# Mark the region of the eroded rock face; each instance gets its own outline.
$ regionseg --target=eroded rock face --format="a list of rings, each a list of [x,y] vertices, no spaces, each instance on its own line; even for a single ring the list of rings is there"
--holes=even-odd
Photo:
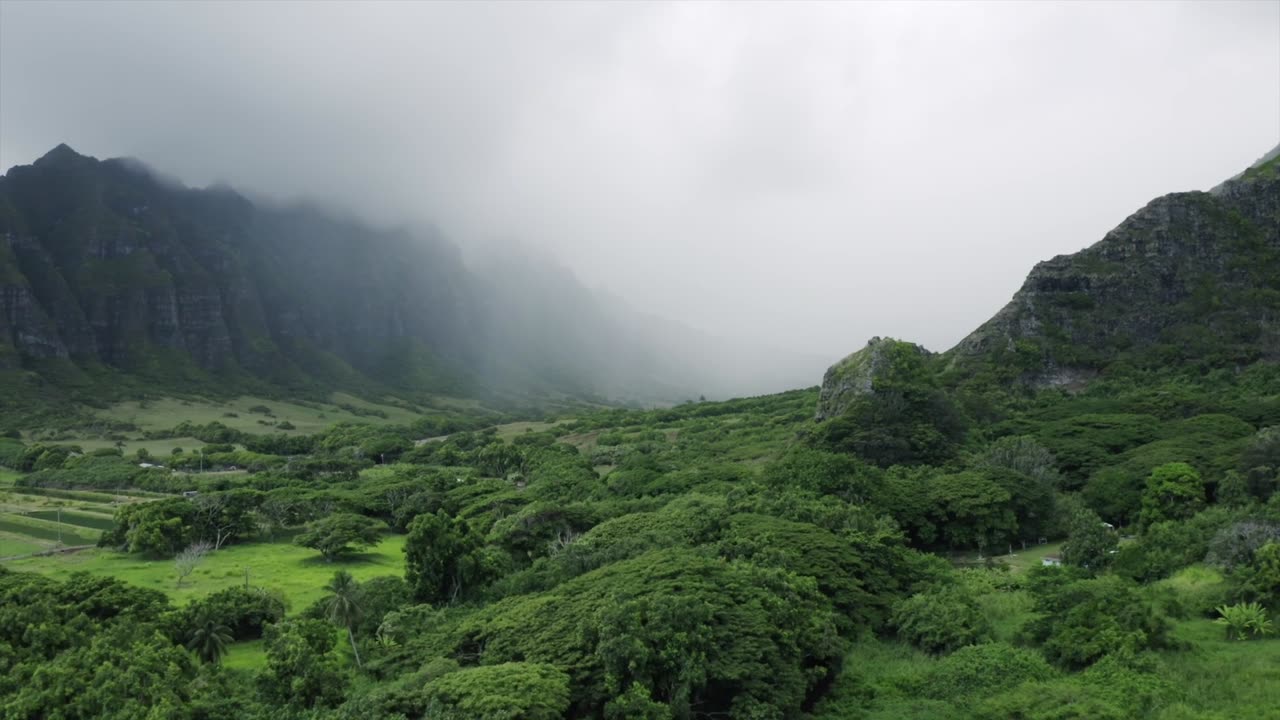
[[[877,382],[891,372],[903,354],[916,356],[921,359],[930,358],[930,353],[919,345],[888,338],[873,337],[864,348],[848,356],[828,369],[824,375],[815,418],[820,421],[841,415],[856,398],[875,392]]]
[[[1019,380],[1040,387],[1082,385],[1113,361],[1122,359],[1135,364],[1193,362],[1219,366],[1280,358],[1280,163],[1274,151],[1258,165],[1209,192],[1174,193],[1153,200],[1088,249],[1037,264],[1008,305],[948,352],[955,366],[972,369],[990,363],[1006,370],[1015,369]]]
[[[15,284],[0,286],[0,333],[8,334],[13,352],[39,358],[67,357],[67,351],[58,335],[53,323],[44,312],[28,287]],[[8,364],[15,364],[17,357],[8,359]],[[0,352],[0,362],[4,362],[5,355]]]
[[[61,145],[30,166],[16,167],[0,179],[0,367],[51,358],[100,363],[125,370],[184,362],[206,371],[242,370],[279,379],[304,377],[322,371],[381,373],[407,342],[464,369],[469,358],[467,330],[477,324],[460,289],[466,270],[453,248],[331,217],[311,207],[263,208],[228,190],[193,190],[167,183],[132,161],[92,159]]]

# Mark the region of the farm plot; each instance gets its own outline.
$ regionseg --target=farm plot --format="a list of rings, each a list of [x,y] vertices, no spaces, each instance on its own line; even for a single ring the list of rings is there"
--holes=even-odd
[[[83,491],[40,488],[7,487],[0,490],[0,558],[12,558],[58,548],[95,544],[102,533],[114,525],[114,510],[123,503],[144,501],[148,498]]]
[[[67,546],[95,544],[101,533],[88,528],[79,527],[65,523],[51,522],[14,514],[2,514],[0,518],[0,531],[50,543],[60,543]]]

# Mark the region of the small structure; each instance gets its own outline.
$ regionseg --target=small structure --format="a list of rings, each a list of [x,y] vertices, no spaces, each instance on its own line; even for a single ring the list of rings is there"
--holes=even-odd
[[[1062,561],[1060,555],[1047,555],[1042,558],[1042,566],[1062,566]]]

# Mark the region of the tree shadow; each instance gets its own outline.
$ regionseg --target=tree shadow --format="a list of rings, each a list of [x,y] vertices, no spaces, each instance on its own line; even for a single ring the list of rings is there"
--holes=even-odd
[[[337,569],[353,566],[384,564],[385,556],[375,552],[356,552],[342,553],[329,561],[318,553],[301,560],[300,565],[311,567],[330,567]]]

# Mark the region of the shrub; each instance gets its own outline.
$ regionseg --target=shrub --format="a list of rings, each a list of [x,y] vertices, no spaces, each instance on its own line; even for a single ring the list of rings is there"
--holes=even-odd
[[[260,588],[248,588],[236,586],[209,595],[201,599],[194,601],[178,612],[173,625],[178,634],[174,640],[185,639],[185,633],[199,621],[211,620],[230,629],[233,637],[237,640],[262,638],[266,626],[282,620],[286,611],[286,604],[280,595]]]
[[[1001,643],[989,643],[963,647],[943,658],[927,676],[923,694],[939,699],[1012,688],[1024,682],[1049,680],[1056,673],[1038,652]]]
[[[948,587],[914,595],[894,605],[891,622],[903,639],[924,650],[937,653],[950,651],[961,647],[986,641],[991,638],[991,628],[975,597],[960,587]]]
[[[1245,640],[1251,637],[1256,638],[1271,634],[1275,631],[1272,623],[1268,617],[1265,608],[1255,601],[1248,603],[1239,603],[1230,606],[1224,605],[1216,608],[1220,616],[1214,623],[1224,625],[1228,639]]]
[[[1170,645],[1170,623],[1140,593],[1133,583],[1114,576],[1082,580],[1076,572],[1057,568],[1037,568],[1032,570],[1031,589],[1038,617],[1028,623],[1024,630],[1029,638],[1041,644],[1045,654],[1051,661],[1068,668],[1084,668],[1107,654],[1121,651],[1136,652]]]

